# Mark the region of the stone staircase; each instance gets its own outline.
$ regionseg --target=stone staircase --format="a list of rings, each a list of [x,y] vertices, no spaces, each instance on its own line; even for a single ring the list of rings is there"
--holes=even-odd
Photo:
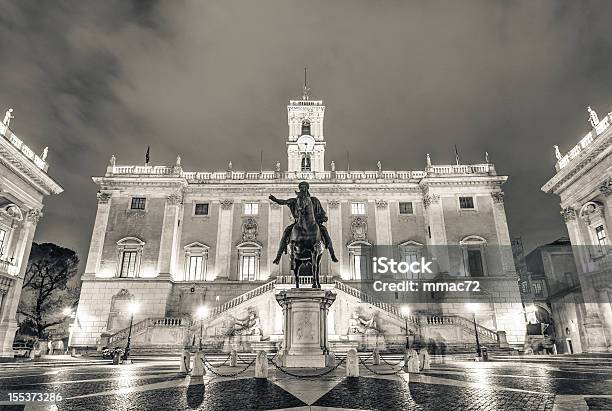
[[[370,304],[388,315],[402,328],[406,320],[415,329],[420,327],[435,326],[448,326],[461,328],[464,332],[473,335],[474,331],[474,325],[472,321],[458,315],[410,315],[405,318],[397,305],[382,302],[371,295],[359,290],[329,276],[322,276],[321,281],[323,288],[333,289],[346,294],[364,303]],[[139,351],[138,337],[154,329],[164,328],[173,333],[183,333],[186,337],[195,335],[199,330],[200,321],[194,321],[187,317],[166,317],[164,318],[148,318],[132,324],[132,341],[133,350]],[[279,276],[271,281],[238,296],[210,310],[208,317],[203,319],[208,323],[214,321],[231,310],[239,309],[254,299],[266,293],[273,292],[278,288],[287,288],[293,284],[293,276]],[[497,332],[480,325],[476,325],[480,342],[490,348],[494,349],[499,346]],[[152,344],[147,345],[147,350],[155,352],[176,351],[193,344],[193,340],[188,341],[185,337],[182,343],[156,345]],[[107,347],[125,346],[129,331],[128,327],[108,336]],[[450,344],[447,349],[452,352],[467,352],[472,350],[471,343],[465,344]],[[207,351],[213,351],[217,349],[220,341],[210,341],[205,343]],[[300,284],[311,285],[311,278],[304,277],[300,279]]]
[[[408,323],[423,327],[426,326],[440,325],[457,326],[461,328],[465,331],[472,334],[474,333],[474,325],[473,321],[458,315],[411,315],[407,317]],[[395,317],[399,321],[405,321],[405,317],[401,313],[398,307],[395,305],[382,302],[370,295],[356,288],[347,285],[337,280],[335,282],[335,288],[359,299],[364,302],[376,307]],[[478,324],[477,323],[476,327],[480,341],[486,344],[495,346],[499,344],[498,336],[496,332]]]

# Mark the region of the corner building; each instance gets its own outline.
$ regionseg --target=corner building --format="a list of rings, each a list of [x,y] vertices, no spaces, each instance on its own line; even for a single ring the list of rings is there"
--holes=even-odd
[[[408,319],[409,339],[442,339],[449,345],[465,347],[475,342],[471,315],[459,299],[422,300],[418,304],[401,293],[383,297],[365,293],[360,285],[373,279],[371,259],[378,247],[397,249],[403,261],[415,261],[425,254],[435,259],[435,272],[427,278],[477,277],[486,293],[480,293],[482,303],[476,316],[481,342],[488,346],[523,345],[525,325],[512,255],[501,187],[508,177],[498,175],[493,164],[455,165],[432,165],[428,156],[426,168],[415,171],[393,171],[380,168],[372,171],[337,170],[333,162],[325,161],[324,106],[321,100],[311,100],[306,92],[301,100],[291,100],[287,108],[288,129],[287,146],[287,169],[282,170],[279,162],[273,171],[236,171],[230,162],[224,171],[185,171],[179,157],[174,165],[160,166],[117,165],[114,155],[104,175],[92,178],[99,187],[97,211],[76,320],[69,345],[79,348],[124,344],[129,322],[128,303],[137,302],[140,308],[134,317],[133,347],[175,349],[195,342],[201,326],[194,314],[202,304],[211,310],[203,325],[204,343],[226,348],[235,343],[245,349],[260,343],[274,350],[282,340],[282,312],[273,294],[294,286],[286,255],[279,266],[272,265],[284,228],[293,221],[288,208],[275,205],[267,198],[271,193],[280,198],[292,198],[300,180],[309,181],[311,194],[319,198],[330,220],[326,223],[340,263],[331,263],[327,252],[322,260],[323,286],[339,294],[330,312],[328,324],[331,346],[384,344],[388,346],[405,344],[406,327],[399,306],[410,303],[412,311]],[[397,279],[409,277],[422,282],[426,277],[397,275]]]

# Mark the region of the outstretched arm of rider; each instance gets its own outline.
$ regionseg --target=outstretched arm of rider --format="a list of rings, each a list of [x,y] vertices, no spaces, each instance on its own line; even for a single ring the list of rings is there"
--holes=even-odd
[[[272,201],[280,205],[286,205],[288,202],[288,200],[279,199],[274,196],[275,195],[270,195],[269,198]]]

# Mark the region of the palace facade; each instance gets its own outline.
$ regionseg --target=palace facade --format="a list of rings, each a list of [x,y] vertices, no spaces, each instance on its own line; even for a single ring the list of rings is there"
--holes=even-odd
[[[13,357],[13,341],[18,327],[16,314],[32,242],[37,224],[42,216],[43,200],[45,196],[62,193],[63,189],[47,174],[48,166],[46,162],[47,148],[40,157],[34,153],[9,127],[12,111],[10,109],[0,125],[0,357]]]
[[[591,130],[563,157],[555,145],[555,150],[557,157],[556,174],[542,187],[542,191],[560,196],[561,214],[567,227],[572,246],[572,251],[578,273],[580,296],[573,293],[558,296],[558,301],[563,310],[559,315],[563,318],[562,323],[557,328],[557,336],[563,339],[569,347],[588,352],[612,351],[612,254],[608,236],[612,227],[612,126],[612,112],[608,114],[600,120],[595,112],[588,107]]]
[[[492,163],[465,165],[433,165],[428,155],[423,168],[415,171],[390,171],[379,166],[373,171],[336,170],[334,163],[325,160],[324,107],[322,100],[311,100],[306,92],[301,100],[291,100],[287,107],[288,137],[282,144],[287,144],[287,168],[282,170],[279,162],[272,171],[244,171],[234,169],[231,163],[222,171],[185,171],[179,157],[174,165],[119,165],[114,155],[103,176],[92,178],[99,188],[97,211],[78,309],[69,344],[77,348],[124,345],[131,314],[133,319],[132,341],[135,347],[175,347],[193,344],[202,324],[205,343],[223,345],[240,338],[273,345],[282,341],[282,312],[273,295],[294,285],[286,255],[279,266],[272,264],[284,229],[293,220],[288,209],[272,203],[267,197],[292,198],[300,180],[309,182],[311,194],[319,198],[330,220],[326,223],[340,263],[332,263],[326,253],[323,260],[324,288],[334,289],[338,296],[331,309],[328,326],[331,344],[351,341],[404,344],[406,332],[413,338],[444,340],[446,344],[474,345],[474,327],[464,299],[424,295],[418,302],[399,293],[379,297],[363,290],[362,284],[373,280],[370,258],[382,248],[393,248],[403,261],[415,261],[426,255],[434,261],[433,275],[409,277],[415,280],[468,277],[479,280],[484,291],[475,297],[480,303],[476,318],[481,341],[492,346],[520,345],[524,342],[525,325],[505,213],[502,186],[508,177],[498,175]],[[200,306],[209,308],[203,321],[194,316]],[[412,314],[402,314],[401,305],[409,305]],[[138,312],[127,312],[131,302],[138,305]]]

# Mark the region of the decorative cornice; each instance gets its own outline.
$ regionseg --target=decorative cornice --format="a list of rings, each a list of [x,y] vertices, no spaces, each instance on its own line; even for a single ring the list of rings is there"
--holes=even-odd
[[[274,202],[271,202],[270,205],[271,208],[274,209],[280,209],[281,207],[280,205]]]
[[[110,202],[112,195],[111,193],[105,192],[98,192],[97,195],[97,199],[99,204],[107,204]]]
[[[428,194],[423,197],[423,203],[425,208],[429,208],[428,207],[433,204],[438,204],[440,200],[440,196],[437,194]]]
[[[571,220],[575,220],[577,215],[576,211],[574,208],[570,207],[566,207],[566,208],[560,211],[560,213],[564,221],[567,222]]]
[[[221,208],[225,210],[227,210],[231,209],[233,205],[233,201],[228,199],[220,201]]]

